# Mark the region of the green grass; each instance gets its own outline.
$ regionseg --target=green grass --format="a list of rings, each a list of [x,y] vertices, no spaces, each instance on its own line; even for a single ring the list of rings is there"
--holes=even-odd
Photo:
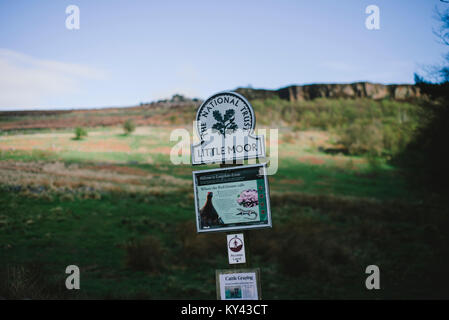
[[[94,200],[90,199],[65,202],[57,199],[50,201],[39,199],[33,199],[3,192],[0,196],[2,206],[7,213],[2,230],[1,243],[5,245],[11,244],[13,248],[6,250],[0,250],[0,260],[13,264],[41,261],[45,263],[50,272],[55,273],[65,270],[65,266],[72,264],[78,265],[83,269],[96,264],[95,273],[99,275],[104,272],[119,278],[126,269],[124,265],[125,253],[121,246],[130,240],[141,237],[147,234],[152,234],[164,239],[169,247],[177,247],[170,233],[175,233],[173,226],[191,216],[192,212],[176,203],[171,203],[167,197],[163,199],[154,197],[136,198],[128,196],[123,198],[116,195],[105,196],[100,200]],[[92,291],[86,289],[89,297],[101,297],[106,289],[103,281],[99,278],[95,285],[91,284]],[[84,281],[88,289],[90,272],[88,272]],[[140,274],[140,279],[148,277],[144,274]],[[132,274],[130,281],[138,275]]]
[[[359,156],[332,156],[318,151],[317,147],[293,142],[280,144],[278,173],[270,178],[273,229],[249,231],[251,265],[261,268],[263,297],[268,299],[371,298],[447,298],[448,237],[449,217],[446,202],[408,188],[400,171],[381,158],[366,159]],[[159,193],[89,191],[73,189],[64,193],[53,191],[14,191],[6,186],[0,186],[0,297],[15,298],[104,298],[215,299],[215,270],[228,268],[224,234],[196,235],[192,186],[181,185],[177,192]],[[128,136],[104,128],[89,131],[89,136],[73,146],[112,139],[127,144],[132,152],[84,152],[68,148],[58,153],[47,149],[55,141],[52,131],[37,149],[29,151],[7,150],[0,153],[0,161],[46,163],[58,161],[77,165],[81,168],[108,163],[123,167],[141,169],[156,176],[161,174],[191,181],[191,170],[201,170],[218,166],[172,165],[167,154],[136,151],[142,147],[155,148],[172,146],[176,142],[169,142],[169,128],[153,128],[144,134],[134,133]],[[64,288],[65,268],[72,264],[79,265],[81,272],[81,291],[69,291]],[[372,263],[381,268],[381,291],[365,290],[365,267]],[[148,180],[148,185],[161,184],[160,180],[155,177]],[[300,160],[305,156],[319,161],[315,164]],[[62,143],[73,143],[68,136]],[[11,270],[20,275],[11,278]]]
[[[434,277],[440,274],[440,259],[445,249],[447,218],[441,218],[437,209],[428,210],[402,201],[407,194],[403,184],[395,178],[392,168],[370,175],[367,168],[364,176],[337,170],[329,166],[320,166],[284,161],[278,173],[272,180],[271,189],[276,194],[272,196],[273,230],[251,231],[252,265],[261,267],[263,296],[268,299],[341,298],[415,298],[438,297],[445,293]],[[56,195],[49,199],[38,195],[32,197],[1,190],[0,195],[1,216],[0,231],[0,259],[2,266],[27,265],[42,265],[53,283],[45,283],[51,295],[67,298],[162,298],[215,299],[214,269],[228,268],[226,258],[225,235],[195,235],[192,192],[154,196],[138,194],[102,194],[100,199],[85,199],[75,196],[73,200],[64,200]],[[127,243],[143,241],[148,235],[160,239],[162,254],[156,258],[162,261],[160,270],[135,270],[127,264]],[[382,291],[369,293],[364,287],[364,268],[370,264],[378,264],[382,271]],[[65,267],[72,263],[81,268],[81,291],[67,293],[63,288]],[[305,181],[299,188],[288,188],[275,181],[298,176]],[[165,162],[168,172],[179,173],[179,177],[190,175],[189,168],[176,168]],[[157,169],[150,165],[135,165],[150,171]],[[152,251],[150,246],[142,255],[149,255]],[[329,185],[316,185],[321,181],[328,181]],[[426,286],[423,281],[430,281],[431,285]]]
[[[363,166],[358,170],[342,169],[331,164],[327,165],[311,165],[297,162],[291,159],[285,159],[282,163],[277,174],[271,178],[273,187],[272,188],[278,192],[283,192],[294,191],[315,194],[325,194],[372,198],[384,200],[385,199],[409,199],[410,193],[402,176],[390,166],[384,164],[380,169],[373,169],[368,166]],[[282,179],[291,179],[292,176],[303,181],[297,185],[282,184]]]
[[[6,151],[0,150],[0,160],[4,160],[27,161],[50,161],[59,159],[59,156],[54,152],[43,150],[33,150],[29,152],[28,151],[16,150],[12,151],[10,150]]]

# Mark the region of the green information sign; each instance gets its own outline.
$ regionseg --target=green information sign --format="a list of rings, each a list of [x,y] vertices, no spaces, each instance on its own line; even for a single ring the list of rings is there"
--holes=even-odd
[[[269,200],[269,190],[265,164],[257,164],[230,168],[194,171],[193,175],[197,228],[198,232],[226,231],[271,227],[271,216]]]

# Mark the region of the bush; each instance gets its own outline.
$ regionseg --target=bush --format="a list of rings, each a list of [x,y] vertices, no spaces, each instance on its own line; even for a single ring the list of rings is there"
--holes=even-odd
[[[449,80],[439,84],[433,84],[421,81],[417,83],[421,88],[423,92],[431,96],[431,100],[423,102],[420,106],[421,121],[414,132],[413,139],[404,149],[402,153],[400,153],[393,159],[394,163],[398,164],[403,167],[406,171],[409,182],[415,187],[420,188],[424,187],[437,193],[446,194],[449,189],[449,167],[446,162],[449,156],[449,150],[447,147],[447,138],[449,134]]]
[[[0,265],[0,297],[4,299],[32,299],[36,300],[55,299],[67,298],[67,290],[59,283],[63,283],[60,276],[49,275],[48,271],[44,269],[42,263],[38,262],[28,262],[21,265]]]
[[[61,195],[59,199],[64,202],[69,202],[74,201],[74,196],[71,194],[69,193],[65,193]]]
[[[250,249],[253,254],[258,256],[261,260],[271,264],[275,264],[283,274],[294,277],[306,276],[311,277],[328,278],[350,265],[353,255],[346,241],[342,239],[336,240],[336,228],[317,218],[316,211],[308,211],[304,210],[305,214],[292,221],[280,223],[272,230],[267,231],[263,230],[251,233]],[[259,245],[263,242],[263,246]]]
[[[381,155],[384,147],[383,140],[382,124],[379,122],[365,123],[361,121],[353,123],[347,127],[339,130],[340,139],[340,143],[346,147],[351,154],[360,154]]]
[[[226,238],[222,233],[200,234],[196,232],[196,225],[194,221],[187,221],[178,224],[176,228],[176,242],[180,244],[180,253],[176,256],[177,263],[181,266],[195,266],[205,264],[210,264],[218,259],[224,258],[223,253],[226,253]]]
[[[390,155],[395,155],[403,151],[411,140],[416,129],[416,124],[410,123],[400,125],[393,123],[391,124],[385,124],[383,127],[383,137],[384,151]]]
[[[123,125],[123,129],[124,129],[126,135],[130,134],[134,131],[135,131],[136,126],[132,120],[126,120]]]
[[[75,128],[75,140],[80,140],[84,137],[87,137],[88,133],[87,132],[84,128],[80,127],[76,127],[78,128]]]
[[[417,104],[388,100],[377,101],[369,99],[327,99],[321,98],[308,101],[288,101],[276,98],[251,101],[256,113],[258,121],[263,124],[278,124],[282,125],[289,124],[294,127],[294,131],[312,129],[336,131],[344,136],[346,143],[350,144],[354,153],[359,154],[369,153],[394,155],[403,150],[411,138],[420,121],[419,108]],[[372,147],[368,146],[374,141],[376,144]],[[368,134],[366,138],[361,136]]]
[[[402,154],[398,155],[395,161],[403,166],[406,170],[409,181],[416,187],[430,189],[446,198],[449,190],[449,166],[446,164],[449,157],[449,152],[447,138],[449,135],[449,53],[446,53],[444,64],[428,68],[430,71],[426,76],[432,78],[427,80],[415,73],[415,82],[423,94],[430,98],[422,101],[419,110],[421,118],[412,142],[407,147]],[[446,9],[442,12],[437,11],[440,21],[440,25],[435,33],[444,44],[449,45],[449,9]]]
[[[126,265],[134,270],[142,271],[157,272],[161,270],[163,266],[164,249],[161,242],[157,237],[149,236],[141,240],[135,240],[131,241],[125,246],[126,252]]]

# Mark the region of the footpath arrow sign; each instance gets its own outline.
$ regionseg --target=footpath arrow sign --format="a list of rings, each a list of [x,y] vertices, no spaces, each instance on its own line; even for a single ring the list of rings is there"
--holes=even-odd
[[[235,264],[246,263],[245,247],[244,242],[244,237],[243,233],[239,233],[237,234],[228,234],[227,236],[228,254],[229,264]]]

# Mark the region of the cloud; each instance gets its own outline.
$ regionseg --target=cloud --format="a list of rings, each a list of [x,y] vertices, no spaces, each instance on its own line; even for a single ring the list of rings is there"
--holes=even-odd
[[[101,80],[105,75],[100,71],[90,67],[82,65],[51,60],[40,59],[15,51],[0,48],[0,109],[10,108],[38,107],[48,104],[48,100],[57,99],[64,95],[76,94],[82,92],[82,81],[88,79]]]

